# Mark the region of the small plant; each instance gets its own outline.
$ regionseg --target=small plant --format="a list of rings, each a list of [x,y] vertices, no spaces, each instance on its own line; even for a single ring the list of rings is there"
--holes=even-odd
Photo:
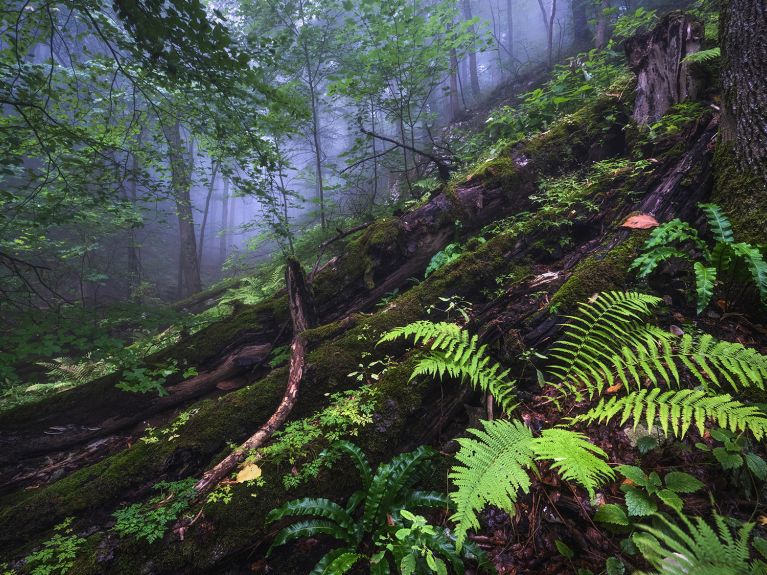
[[[321,559],[312,572],[333,575],[344,575],[358,562],[367,561],[371,566],[371,573],[381,574],[391,572],[391,562],[404,573],[447,573],[445,558],[456,574],[464,573],[462,557],[455,551],[451,538],[404,510],[423,507],[448,508],[449,500],[440,493],[414,490],[413,485],[427,469],[436,452],[424,445],[411,452],[401,454],[388,463],[379,465],[374,475],[364,453],[356,446],[344,440],[333,445],[333,449],[349,457],[360,475],[363,488],[352,495],[344,506],[323,498],[308,498],[291,501],[268,513],[267,524],[287,518],[300,517],[306,518],[282,529],[275,538],[269,551],[292,540],[324,534],[329,535],[342,543],[343,547],[332,550]],[[422,561],[430,571],[417,568]]]
[[[200,410],[196,408],[187,411],[181,412],[173,422],[165,428],[159,430],[153,427],[148,425],[145,430],[145,435],[140,439],[145,443],[158,443],[160,440],[171,441],[180,437],[179,431],[190,419],[194,415]]]
[[[748,497],[754,495],[759,491],[760,487],[767,479],[767,464],[762,457],[752,451],[751,443],[745,434],[736,434],[727,429],[715,429],[710,432],[712,438],[722,445],[711,448],[707,445],[702,443],[696,443],[697,448],[706,452],[710,452],[722,468],[730,477],[732,483],[737,487],[741,488]]]
[[[450,243],[432,257],[425,271],[424,277],[427,277],[439,269],[459,259],[463,252],[463,247],[457,243]]]
[[[273,369],[281,366],[287,363],[290,358],[290,351],[289,346],[283,345],[273,348],[269,356],[268,364]]]
[[[64,575],[69,572],[73,565],[78,552],[86,540],[74,534],[72,527],[73,517],[66,519],[54,528],[55,534],[48,540],[44,542],[42,548],[26,557],[26,562],[31,568],[30,575]]]
[[[115,512],[116,523],[113,528],[120,535],[133,537],[151,543],[163,537],[169,524],[177,519],[185,511],[189,508],[196,494],[194,487],[196,479],[189,478],[174,482],[160,481],[152,487],[160,493],[144,503],[138,503],[130,505]]]
[[[663,479],[654,471],[648,475],[639,467],[628,465],[620,465],[617,469],[628,481],[622,484],[621,489],[624,493],[627,511],[629,516],[648,516],[654,514],[658,509],[659,502],[665,505],[678,512],[683,508],[683,502],[679,495],[693,493],[703,488],[703,484],[693,476],[683,472],[673,471],[666,474]]]
[[[138,365],[138,363],[131,365],[123,369],[120,382],[115,386],[121,389],[129,392],[140,393],[157,392],[159,396],[164,396],[168,393],[164,387],[166,379],[179,371],[175,360],[165,365],[155,368]]]
[[[710,303],[718,286],[722,284],[725,301],[737,301],[746,288],[741,288],[739,294],[733,293],[739,283],[746,285],[742,280],[744,276],[749,278],[763,303],[767,303],[767,264],[758,248],[747,243],[735,243],[730,222],[718,206],[711,204],[699,204],[705,214],[715,243],[711,249],[691,225],[676,219],[655,228],[643,248],[643,252],[629,267],[638,271],[640,277],[647,277],[664,261],[675,258],[692,263],[696,284],[697,310],[700,314]]]

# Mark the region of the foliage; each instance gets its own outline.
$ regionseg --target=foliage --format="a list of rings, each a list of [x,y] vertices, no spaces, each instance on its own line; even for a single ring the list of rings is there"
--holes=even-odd
[[[621,42],[639,33],[645,32],[653,27],[656,23],[658,19],[655,10],[648,10],[643,7],[639,7],[633,13],[620,16],[616,21],[613,31],[613,36],[611,40],[614,42]]]
[[[684,472],[674,471],[667,473],[662,480],[658,474],[653,471],[648,475],[639,467],[628,465],[620,465],[617,470],[629,480],[621,485],[621,489],[625,494],[625,500],[628,516],[650,516],[657,511],[659,501],[678,512],[682,510],[683,503],[678,494],[693,493],[703,488],[703,484],[693,476]]]
[[[727,428],[711,430],[711,436],[716,442],[722,444],[711,448],[703,443],[696,443],[696,447],[705,452],[710,452],[724,471],[729,477],[733,485],[739,488],[749,497],[758,496],[761,486],[767,479],[767,464],[761,456],[754,452],[748,437],[742,434],[737,435]]]
[[[64,575],[68,573],[74,564],[75,559],[79,550],[86,541],[83,537],[75,535],[71,526],[73,518],[69,517],[54,528],[55,534],[49,539],[43,542],[41,549],[27,556],[25,561],[31,568],[30,575]]]
[[[330,466],[339,453],[331,450],[319,454],[320,446],[356,436],[363,427],[372,423],[374,410],[377,403],[378,391],[365,384],[357,389],[331,394],[329,406],[310,417],[290,422],[283,428],[274,433],[272,442],[267,446],[249,455],[248,460],[264,458],[277,464],[287,463],[291,468],[291,472],[283,475],[283,483],[286,488],[295,487],[316,476],[322,468]]]
[[[528,428],[520,421],[482,421],[483,429],[469,429],[468,433],[474,437],[457,439],[461,449],[456,455],[457,465],[452,468],[450,477],[457,490],[451,496],[457,509],[452,518],[457,524],[456,532],[458,548],[464,543],[467,530],[480,527],[476,513],[487,505],[493,505],[511,513],[515,513],[515,504],[519,492],[527,493],[531,485],[527,469],[534,469],[534,461],[553,460],[552,468],[557,470],[562,478],[579,483],[593,496],[597,487],[613,477],[613,472],[604,460],[607,456],[601,449],[591,444],[579,433],[563,429],[545,429],[539,438],[534,438]]]
[[[729,220],[719,207],[713,204],[699,204],[706,217],[709,228],[715,243],[710,249],[692,226],[677,219],[673,220],[654,229],[644,247],[643,252],[631,265],[631,269],[638,269],[640,277],[647,277],[664,261],[674,258],[693,263],[696,280],[697,309],[700,314],[709,305],[720,277],[728,277],[730,285],[726,286],[725,294],[729,294],[734,281],[740,279],[745,268],[763,303],[767,301],[767,264],[758,248],[747,243],[736,243],[734,238]],[[695,255],[691,257],[685,245],[691,246],[695,251]]]
[[[194,487],[196,479],[189,478],[175,482],[161,481],[152,486],[159,494],[151,498],[147,502],[133,504],[118,510],[114,514],[116,522],[113,528],[120,535],[132,537],[150,543],[162,539],[169,524],[179,518],[181,514],[189,508],[196,494]]]
[[[157,443],[162,440],[167,441],[172,441],[180,437],[180,431],[186,424],[194,414],[198,412],[200,408],[193,408],[179,414],[173,422],[166,427],[158,430],[150,425],[145,428],[145,435],[140,439],[145,443]]]
[[[508,379],[509,369],[501,371],[500,365],[492,361],[486,352],[487,345],[479,346],[477,335],[471,336],[457,324],[442,322],[418,321],[403,327],[393,329],[382,336],[378,343],[389,342],[401,338],[412,339],[414,344],[422,342],[428,345],[430,351],[428,355],[418,361],[411,375],[410,380],[420,375],[426,375],[442,379],[447,375],[451,378],[469,382],[472,386],[492,394],[501,407],[509,413],[513,408],[514,383]]]
[[[442,267],[447,265],[459,259],[463,252],[463,248],[460,244],[454,243],[450,243],[432,257],[424,273],[424,277],[427,277]]]
[[[763,553],[764,547],[761,538],[752,537],[754,523],[744,523],[735,531],[728,524],[727,519],[715,513],[713,525],[698,516],[691,519],[679,514],[680,525],[662,516],[657,517],[658,526],[639,525],[643,532],[634,534],[633,541],[643,556],[656,570],[656,575],[681,575],[691,573],[699,573],[709,575],[731,575],[762,574],[767,573],[767,564],[761,559],[766,558]],[[763,557],[753,559],[750,547],[751,542]]]
[[[721,57],[721,51],[719,46],[703,50],[687,55],[682,61],[688,64],[704,64]]]
[[[271,511],[267,517],[267,522],[272,523],[286,518],[307,517],[284,528],[277,534],[270,549],[300,538],[326,534],[341,542],[345,547],[332,550],[319,561],[311,573],[344,574],[354,565],[363,560],[370,562],[372,573],[390,573],[390,559],[406,573],[447,573],[445,558],[455,573],[463,573],[463,562],[448,536],[411,513],[406,508],[428,507],[445,508],[450,503],[445,496],[435,492],[416,491],[412,487],[427,468],[435,453],[429,448],[422,446],[411,452],[401,454],[388,463],[382,464],[373,472],[364,454],[357,446],[343,440],[332,447],[349,457],[360,475],[363,488],[352,495],[344,506],[323,498],[308,498],[291,501]],[[372,541],[373,551],[368,555],[363,552],[365,540]]]
[[[595,421],[603,424],[619,416],[620,426],[633,419],[634,428],[644,419],[649,430],[658,419],[663,433],[668,435],[669,429],[677,437],[684,437],[693,424],[700,434],[704,434],[706,421],[712,420],[718,425],[736,432],[750,431],[758,441],[767,434],[767,416],[756,406],[744,404],[725,394],[711,396],[705,391],[688,389],[663,391],[658,387],[632,392],[622,397],[613,397],[607,400],[603,399],[594,407],[585,413],[574,418],[573,422],[591,423]]]

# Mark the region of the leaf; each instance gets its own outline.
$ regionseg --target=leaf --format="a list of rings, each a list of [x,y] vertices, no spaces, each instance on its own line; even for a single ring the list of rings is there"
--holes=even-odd
[[[236,477],[236,483],[243,483],[247,481],[258,479],[262,476],[262,470],[259,466],[254,463],[251,463],[242,468],[238,473]]]
[[[609,503],[600,506],[597,510],[594,516],[594,521],[616,525],[625,526],[629,526],[629,521],[625,511],[621,506]]]
[[[745,454],[746,464],[751,473],[759,479],[763,481],[767,478],[767,463],[759,456],[753,453],[749,452]]]
[[[607,559],[605,567],[606,567],[606,575],[625,575],[625,567],[623,563],[617,557],[611,557]]]
[[[661,489],[657,494],[662,502],[676,511],[680,512],[683,506],[683,502],[681,498],[673,491],[669,489]]]
[[[715,267],[707,267],[699,262],[694,262],[694,271],[696,279],[697,309],[699,315],[709,304],[713,296],[717,275],[717,271]]]
[[[569,546],[559,539],[555,539],[555,545],[559,553],[564,557],[571,560],[573,559],[575,555],[573,550]]]
[[[403,557],[400,563],[400,571],[401,575],[411,575],[415,573],[416,569],[416,557],[411,553],[409,553]]]
[[[654,217],[648,214],[639,214],[628,218],[621,226],[622,227],[633,229],[648,229],[658,227],[660,224]]]
[[[619,465],[617,468],[618,472],[620,473],[637,485],[644,487],[648,485],[647,477],[644,471],[639,467],[628,465]]]
[[[665,487],[677,493],[692,493],[701,489],[705,486],[703,483],[693,476],[687,473],[675,471],[669,472],[664,478]]]
[[[309,575],[342,575],[348,572],[353,565],[365,557],[365,556],[347,549],[334,550],[325,555],[316,565]]]
[[[631,489],[625,493],[625,501],[629,516],[647,516],[651,515],[657,511],[657,504],[645,493],[637,489]]]
[[[731,453],[722,447],[717,447],[713,449],[713,454],[724,470],[730,470],[740,468],[744,463],[741,455],[737,453]]]

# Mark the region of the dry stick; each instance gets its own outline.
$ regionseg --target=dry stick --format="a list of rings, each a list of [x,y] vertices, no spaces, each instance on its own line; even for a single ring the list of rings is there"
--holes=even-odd
[[[195,486],[198,499],[208,493],[227,477],[244,458],[247,452],[262,446],[285,421],[296,403],[305,363],[306,339],[304,333],[311,325],[313,318],[310,296],[303,271],[296,260],[289,258],[286,269],[286,280],[293,331],[288,382],[284,395],[279,405],[268,421],[234,451],[214,467],[206,472]]]

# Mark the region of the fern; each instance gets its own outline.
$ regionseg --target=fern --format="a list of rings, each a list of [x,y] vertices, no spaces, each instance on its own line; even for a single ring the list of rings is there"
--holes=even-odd
[[[730,244],[734,243],[734,237],[730,221],[719,206],[715,204],[708,204],[700,203],[699,206],[706,216],[710,232],[713,234],[715,241],[726,244]],[[695,55],[701,54],[705,52],[700,52]]]
[[[587,437],[579,433],[564,429],[555,428],[544,430],[539,438],[533,439],[532,446],[536,460],[554,460],[550,467],[556,470],[562,479],[575,482],[585,487],[593,500],[596,489],[609,480],[614,479],[614,472],[606,462],[607,454],[600,448],[590,443]]]
[[[720,47],[714,47],[709,49],[703,50],[687,55],[682,61],[688,64],[703,64],[721,57],[721,52]]]
[[[750,575],[766,573],[767,565],[760,560],[752,560],[750,556],[750,543],[754,523],[745,523],[734,532],[722,516],[714,515],[714,526],[699,517],[691,519],[679,515],[684,528],[662,516],[658,516],[659,527],[643,525],[637,526],[644,532],[635,534],[632,538],[637,547],[648,562],[662,575],[686,575],[693,573],[704,575]]]
[[[745,262],[754,283],[759,293],[760,298],[762,302],[767,302],[767,265],[759,249],[747,243],[733,243],[729,247],[733,254]]]
[[[688,259],[688,255],[675,248],[668,246],[662,246],[651,250],[638,256],[629,267],[630,270],[638,269],[638,277],[643,278],[648,276],[663,262],[671,258]]]
[[[615,385],[618,380],[627,388],[642,388],[649,382],[655,385],[681,385],[680,367],[684,367],[700,385],[719,387],[726,383],[736,389],[743,387],[757,387],[763,390],[767,375],[767,357],[738,343],[719,341],[707,334],[695,339],[687,334],[680,337],[654,326],[643,324],[640,320],[661,300],[644,294],[612,292],[608,294],[598,294],[590,304],[581,304],[581,313],[565,326],[563,338],[551,349],[549,356],[560,361],[549,369],[549,374],[559,380],[559,385],[568,391],[580,394],[580,389],[585,389],[590,397],[601,394],[606,387]]]
[[[573,423],[583,422],[590,423],[594,422],[605,423],[620,416],[620,425],[632,419],[635,428],[643,419],[648,429],[654,425],[657,417],[665,435],[669,435],[669,429],[679,438],[685,436],[691,426],[695,426],[701,435],[704,434],[706,421],[712,420],[720,427],[729,429],[734,432],[750,431],[758,441],[767,435],[767,418],[763,412],[754,406],[744,404],[734,399],[729,395],[709,395],[700,390],[661,391],[658,387],[648,390],[646,389],[631,393],[624,397],[614,397],[608,400],[603,399],[593,408],[572,420]]]
[[[458,438],[460,449],[456,455],[457,465],[451,469],[449,476],[457,490],[450,495],[455,505],[456,511],[451,518],[456,524],[456,546],[459,550],[465,541],[467,530],[479,528],[477,513],[487,505],[494,505],[513,514],[518,492],[528,492],[531,484],[526,469],[533,464],[532,433],[522,422],[494,421],[482,421],[483,429],[468,429],[473,438]]]
[[[563,336],[549,351],[548,356],[560,361],[549,368],[549,374],[570,390],[574,391],[581,387],[587,388],[591,396],[596,390],[601,391],[604,386],[614,384],[614,362],[615,352],[624,346],[640,343],[640,338],[647,331],[643,321],[662,300],[653,296],[632,292],[604,292],[596,295],[589,303],[579,303],[579,313],[565,326]]]
[[[712,299],[717,276],[717,269],[714,267],[708,267],[699,262],[694,262],[694,271],[696,279],[697,309],[699,315],[708,305]]]
[[[514,382],[508,379],[509,369],[504,370],[487,355],[487,345],[479,346],[477,334],[472,336],[456,324],[444,322],[435,323],[427,321],[418,321],[390,331],[383,335],[378,343],[388,342],[401,338],[411,338],[415,344],[423,342],[430,348],[430,354],[418,361],[411,375],[410,380],[420,375],[426,375],[442,379],[447,375],[452,378],[470,382],[475,387],[492,394],[504,411],[509,412],[513,410]]]
[[[600,448],[591,444],[583,434],[563,429],[546,429],[539,438],[534,438],[528,428],[520,421],[482,421],[483,429],[468,429],[473,438],[459,438],[460,450],[456,455],[457,465],[452,468],[449,476],[457,490],[450,495],[457,510],[451,519],[457,523],[456,533],[458,549],[464,540],[467,530],[479,528],[477,513],[487,505],[493,505],[514,514],[518,492],[528,493],[531,484],[527,469],[534,468],[534,461],[552,460],[551,467],[566,481],[573,481],[585,487],[593,499],[598,487],[615,476],[605,460],[607,456]]]

